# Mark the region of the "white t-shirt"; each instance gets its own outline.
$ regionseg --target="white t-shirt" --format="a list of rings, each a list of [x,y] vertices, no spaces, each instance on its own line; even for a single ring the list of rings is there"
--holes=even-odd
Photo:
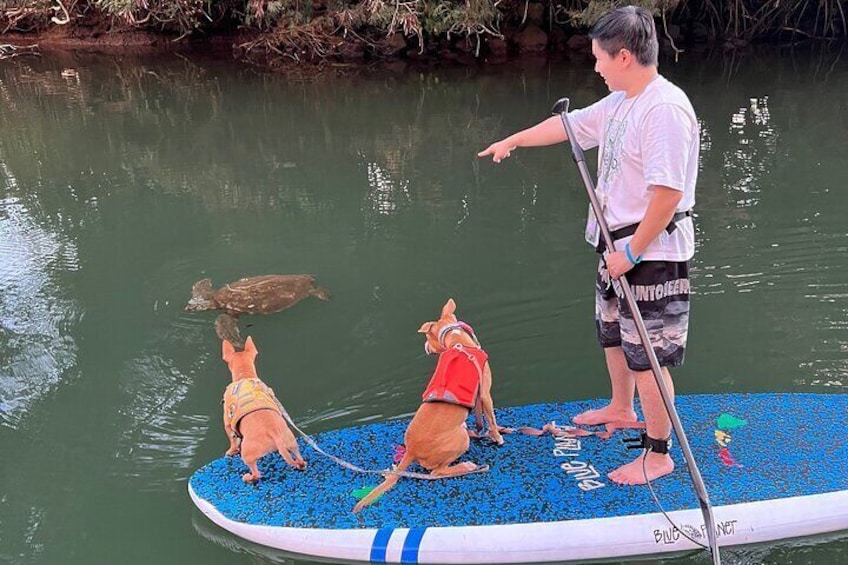
[[[604,216],[611,231],[643,221],[655,185],[662,185],[685,193],[676,211],[691,210],[695,203],[695,188],[699,164],[699,126],[692,106],[685,92],[658,74],[640,94],[628,99],[623,91],[614,92],[590,106],[568,113],[577,142],[584,150],[599,147],[597,188],[604,207]],[[670,235],[664,230],[643,252],[644,260],[685,261],[694,256],[694,230],[691,216],[677,221],[677,228]],[[616,241],[616,248],[621,251],[629,241],[629,237]]]

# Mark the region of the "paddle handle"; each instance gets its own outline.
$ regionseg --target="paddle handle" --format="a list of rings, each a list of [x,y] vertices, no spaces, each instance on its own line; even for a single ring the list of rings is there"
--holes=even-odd
[[[704,518],[713,561],[714,565],[720,565],[720,557],[717,542],[717,536],[712,509],[703,479],[695,462],[688,440],[669,392],[665,384],[657,357],[650,343],[648,333],[630,285],[625,275],[618,278],[626,300],[632,313],[637,330],[646,353],[663,402],[687,464]],[[615,244],[596,194],[594,182],[586,164],[583,151],[577,142],[567,114],[570,100],[562,97],[554,106],[553,113],[559,114],[571,147],[572,155],[580,173],[607,249],[611,252],[616,252]]]

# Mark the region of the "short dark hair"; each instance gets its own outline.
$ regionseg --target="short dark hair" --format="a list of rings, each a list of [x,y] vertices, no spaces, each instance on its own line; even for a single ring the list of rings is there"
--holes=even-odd
[[[658,40],[653,15],[643,8],[635,6],[627,6],[615,9],[603,15],[595,24],[590,33],[590,38],[597,41],[600,47],[613,57],[622,49],[626,49],[631,52],[642,66],[656,66],[658,62]]]

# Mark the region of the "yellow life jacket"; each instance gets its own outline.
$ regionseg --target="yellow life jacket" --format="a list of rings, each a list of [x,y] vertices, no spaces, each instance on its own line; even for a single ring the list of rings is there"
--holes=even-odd
[[[242,418],[252,412],[265,409],[272,410],[281,415],[279,404],[272,389],[265,384],[258,378],[241,379],[231,383],[225,390],[223,399],[224,413],[235,437],[241,437],[238,426]]]

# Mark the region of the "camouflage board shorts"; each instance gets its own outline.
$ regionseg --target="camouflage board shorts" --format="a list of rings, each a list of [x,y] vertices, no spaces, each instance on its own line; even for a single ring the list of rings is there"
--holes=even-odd
[[[652,345],[661,366],[678,366],[683,363],[688,331],[690,283],[688,273],[688,262],[645,261],[635,266],[626,274],[646,327]],[[635,371],[651,370],[650,363],[643,347],[631,312],[618,281],[610,281],[605,262],[600,259],[596,281],[596,321],[598,340],[603,348],[622,346],[628,367]]]

